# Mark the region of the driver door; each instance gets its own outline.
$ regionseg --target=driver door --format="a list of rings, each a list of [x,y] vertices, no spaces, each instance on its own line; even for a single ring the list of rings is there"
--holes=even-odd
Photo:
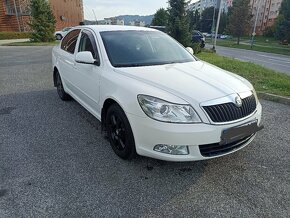
[[[75,82],[77,85],[79,90],[78,94],[81,102],[86,106],[89,111],[98,116],[100,115],[100,109],[99,105],[100,95],[100,84],[101,72],[102,72],[100,64],[96,65],[97,64],[87,64],[75,62],[74,69],[75,67],[74,73],[76,81]],[[88,30],[82,30],[77,51],[75,52],[75,56],[78,52],[87,51],[92,53],[94,59],[99,60],[99,55],[96,40],[93,33]],[[97,62],[100,63],[100,61]]]

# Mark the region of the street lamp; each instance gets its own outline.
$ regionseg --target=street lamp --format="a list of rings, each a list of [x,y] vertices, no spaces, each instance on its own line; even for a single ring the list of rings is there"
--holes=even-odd
[[[219,10],[217,22],[215,36],[214,44],[212,50],[215,51],[217,39],[217,36],[219,28],[220,19],[222,6],[223,0],[220,0]]]
[[[256,34],[256,27],[259,15],[260,5],[260,4],[262,0],[259,0],[258,5],[257,12],[256,13],[256,17],[253,30],[252,34],[251,43],[251,50],[253,48],[254,40],[254,38]]]

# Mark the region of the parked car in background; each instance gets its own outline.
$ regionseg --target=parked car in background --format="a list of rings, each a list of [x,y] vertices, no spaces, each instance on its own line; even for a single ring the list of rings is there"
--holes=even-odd
[[[165,33],[167,33],[166,28],[166,26],[151,26],[149,27],[160,31],[161,31]]]
[[[60,31],[56,31],[54,34],[54,35],[57,40],[61,40],[68,32],[72,27],[67,27],[65,28]]]
[[[52,53],[53,81],[59,96],[62,100],[68,100],[72,97],[98,119],[100,120],[106,132],[112,148],[117,155],[124,159],[130,159],[136,154],[169,161],[191,161],[208,159],[218,157],[232,153],[248,145],[254,138],[257,132],[262,129],[261,120],[262,109],[253,86],[246,79],[202,61],[195,57],[191,49],[186,49],[167,34],[150,28],[123,26],[75,26],[62,40],[60,44],[54,47]]]
[[[201,48],[204,48],[205,46],[205,37],[200,31],[194,30],[192,33],[192,42],[195,43],[200,43]]]
[[[228,35],[220,35],[220,39],[229,39],[232,38]]]
[[[207,32],[203,33],[204,36],[208,38],[212,36],[212,34],[210,33],[205,33]]]

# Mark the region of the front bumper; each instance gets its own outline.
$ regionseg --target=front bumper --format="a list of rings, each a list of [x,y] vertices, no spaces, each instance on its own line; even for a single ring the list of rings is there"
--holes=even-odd
[[[135,140],[136,150],[139,155],[167,161],[190,161],[203,160],[226,155],[241,149],[250,143],[254,139],[255,135],[253,135],[238,145],[226,151],[226,152],[211,156],[205,156],[201,154],[200,148],[203,145],[218,144],[221,140],[221,135],[224,130],[256,120],[258,121],[258,125],[260,125],[261,119],[262,108],[259,102],[257,106],[256,112],[248,118],[238,122],[225,125],[215,125],[202,123],[198,124],[179,124],[167,123],[156,121],[148,117],[140,117],[130,114],[126,114],[131,125]],[[181,145],[187,145],[189,149],[189,155],[172,155],[159,152],[153,150],[154,146],[158,144]]]

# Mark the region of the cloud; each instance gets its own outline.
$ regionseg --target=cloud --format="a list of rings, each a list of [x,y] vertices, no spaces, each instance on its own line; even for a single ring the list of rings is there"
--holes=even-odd
[[[137,1],[131,0],[83,0],[84,6],[85,19],[94,20],[94,15],[93,10],[98,20],[108,17],[116,16],[121,15],[150,15],[155,13],[160,7],[167,8],[168,5],[167,0],[139,0]]]

